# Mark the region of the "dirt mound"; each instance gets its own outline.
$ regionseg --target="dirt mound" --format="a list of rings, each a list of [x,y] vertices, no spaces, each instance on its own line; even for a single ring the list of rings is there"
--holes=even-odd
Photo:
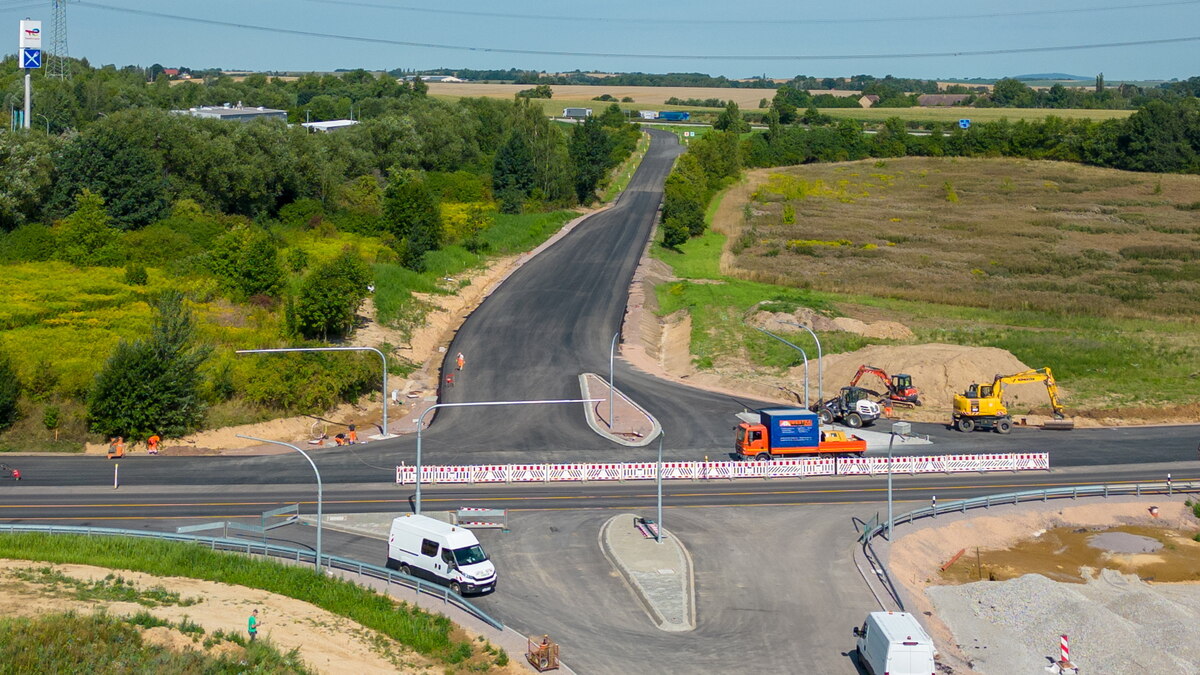
[[[880,321],[868,323],[857,319],[845,317],[829,318],[809,308],[800,308],[793,312],[775,312],[760,310],[751,315],[748,320],[752,325],[771,331],[795,332],[797,324],[807,326],[817,332],[842,331],[873,338],[905,340],[913,338],[914,334],[906,325],[893,321]]]
[[[912,376],[914,384],[921,392],[922,410],[940,412],[948,419],[954,395],[965,390],[968,385],[977,382],[991,382],[996,374],[1006,375],[1028,370],[1028,366],[1007,351],[997,348],[964,346],[934,343],[919,345],[873,345],[854,352],[824,356],[824,393],[827,398],[841,387],[848,385],[861,365],[866,364],[880,368],[891,374],[906,373]],[[1048,402],[1044,384],[1010,386],[1004,389],[1005,400],[1014,415],[1034,407],[1045,408]],[[882,393],[886,390],[879,378],[865,377],[859,385]],[[796,382],[803,382],[803,366],[790,369],[789,376]],[[810,379],[815,378],[817,371],[810,366]],[[812,379],[809,386],[815,391],[816,381]]]

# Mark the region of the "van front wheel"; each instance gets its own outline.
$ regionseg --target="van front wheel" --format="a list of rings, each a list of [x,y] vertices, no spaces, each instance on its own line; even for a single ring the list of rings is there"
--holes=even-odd
[[[407,576],[412,576],[412,571],[409,565],[405,564],[399,564],[398,571]]]
[[[455,581],[456,582],[451,582],[450,586],[450,590],[457,595],[461,595],[461,588],[459,583]]]

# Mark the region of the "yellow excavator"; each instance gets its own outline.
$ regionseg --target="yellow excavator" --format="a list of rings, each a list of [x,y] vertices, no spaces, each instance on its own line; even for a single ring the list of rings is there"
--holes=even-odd
[[[1065,410],[1058,398],[1058,389],[1050,368],[1046,367],[1006,376],[996,375],[991,385],[971,384],[963,395],[955,395],[952,426],[960,431],[969,432],[976,429],[993,430],[1001,434],[1010,433],[1012,426],[1012,420],[1002,400],[1004,385],[1044,382],[1056,420],[1043,426],[1048,429],[1065,430],[1073,428],[1073,423],[1065,418]]]

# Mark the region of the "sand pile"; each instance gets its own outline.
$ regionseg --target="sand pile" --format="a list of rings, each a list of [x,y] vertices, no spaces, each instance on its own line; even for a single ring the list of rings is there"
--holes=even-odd
[[[841,387],[848,385],[860,366],[866,364],[880,368],[892,375],[902,373],[911,374],[915,386],[920,390],[923,409],[945,411],[948,418],[954,395],[963,392],[972,382],[991,383],[996,374],[1008,375],[1028,370],[1028,366],[1007,351],[998,348],[961,346],[935,343],[919,345],[873,345],[854,352],[830,355],[824,358],[824,386],[827,397]],[[1048,398],[1044,384],[1035,383],[1004,387],[1004,399],[1012,414],[1018,415],[1032,408],[1047,408]],[[885,389],[882,381],[873,376],[865,376],[858,385],[883,393]],[[788,376],[797,382],[803,382],[803,366],[791,368]],[[810,378],[815,378],[816,371],[810,364]],[[815,379],[810,384],[815,387]]]

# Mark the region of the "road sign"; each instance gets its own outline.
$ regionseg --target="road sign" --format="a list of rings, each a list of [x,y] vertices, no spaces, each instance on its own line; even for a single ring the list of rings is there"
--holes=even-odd
[[[21,68],[42,68],[42,53],[40,49],[22,48],[20,57]]]
[[[20,31],[19,48],[26,49],[26,48],[40,50],[42,46],[41,35],[41,26],[42,22],[39,20],[20,20]]]
[[[960,119],[959,124],[960,128],[965,129],[969,129],[971,124],[971,119]]]

